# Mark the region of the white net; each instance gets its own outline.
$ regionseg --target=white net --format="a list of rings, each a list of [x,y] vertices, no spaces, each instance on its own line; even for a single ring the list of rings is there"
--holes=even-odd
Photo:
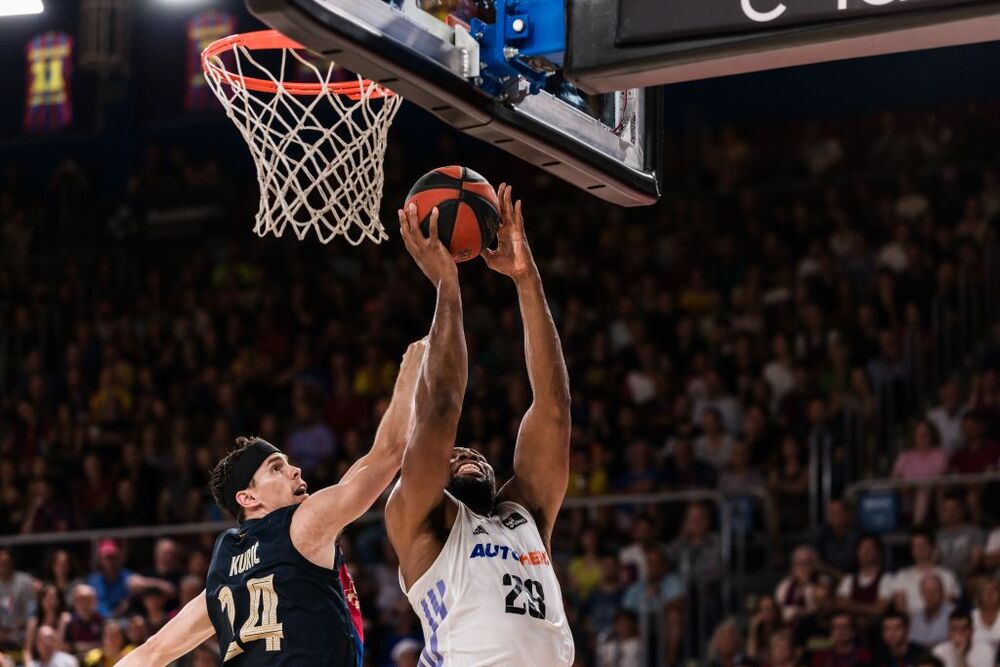
[[[378,218],[384,178],[383,165],[389,127],[403,100],[377,84],[358,77],[356,82],[339,83],[332,80],[336,70],[334,63],[324,64],[325,73],[296,49],[286,48],[269,52],[281,62],[265,64],[263,55],[235,42],[230,47],[203,60],[206,79],[247,142],[253,156],[261,195],[254,230],[260,236],[271,234],[280,237],[288,227],[302,241],[312,230],[323,244],[341,235],[354,246],[366,239],[379,243],[388,237]],[[309,78],[308,84],[296,80],[303,75]]]

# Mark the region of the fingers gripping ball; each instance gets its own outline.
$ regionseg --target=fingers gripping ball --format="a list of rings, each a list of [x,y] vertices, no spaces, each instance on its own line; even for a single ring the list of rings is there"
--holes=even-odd
[[[438,168],[424,175],[412,187],[406,199],[406,206],[412,203],[416,205],[421,231],[425,236],[429,235],[429,217],[434,206],[439,210],[438,228],[440,241],[448,248],[456,262],[471,260],[481,254],[484,249],[493,247],[500,222],[498,198],[493,186],[475,171],[461,166],[449,166]]]

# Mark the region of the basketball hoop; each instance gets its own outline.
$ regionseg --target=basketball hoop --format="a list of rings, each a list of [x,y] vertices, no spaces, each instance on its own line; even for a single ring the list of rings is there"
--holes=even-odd
[[[231,36],[213,42],[201,53],[202,66],[208,83],[243,136],[253,155],[261,196],[254,231],[260,236],[271,234],[280,237],[288,226],[301,241],[312,229],[323,244],[340,235],[355,246],[366,238],[378,243],[388,238],[378,218],[384,178],[383,165],[388,129],[403,99],[375,82],[361,78],[345,82],[332,81],[335,65],[331,61],[323,73],[301,53],[304,47],[276,31],[268,30]],[[263,63],[258,51],[273,51],[278,58],[275,65]],[[290,81],[296,68],[307,75],[309,82]]]

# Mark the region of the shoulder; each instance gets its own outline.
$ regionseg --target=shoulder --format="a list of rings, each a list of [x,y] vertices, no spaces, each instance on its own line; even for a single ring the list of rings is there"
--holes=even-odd
[[[951,657],[954,652],[954,650],[950,642],[946,641],[935,646],[932,650],[933,655],[943,660],[947,661]]]
[[[956,589],[959,588],[958,578],[956,576],[950,569],[938,566],[937,572],[947,584]]]
[[[990,642],[984,641],[974,641],[968,657],[968,664],[973,665],[984,665],[988,664],[992,665],[996,652]]]
[[[505,499],[496,504],[494,514],[506,527],[512,529],[529,522],[537,527],[539,518],[527,507],[523,504],[515,500]]]

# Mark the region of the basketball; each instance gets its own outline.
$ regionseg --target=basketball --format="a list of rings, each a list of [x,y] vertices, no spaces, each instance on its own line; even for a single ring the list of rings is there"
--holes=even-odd
[[[434,169],[417,180],[407,195],[405,207],[412,203],[416,205],[421,231],[426,237],[429,233],[429,220],[432,209],[436,206],[439,210],[438,229],[440,240],[448,248],[457,263],[471,260],[493,245],[500,222],[498,197],[493,186],[477,172],[462,166],[448,166]]]

